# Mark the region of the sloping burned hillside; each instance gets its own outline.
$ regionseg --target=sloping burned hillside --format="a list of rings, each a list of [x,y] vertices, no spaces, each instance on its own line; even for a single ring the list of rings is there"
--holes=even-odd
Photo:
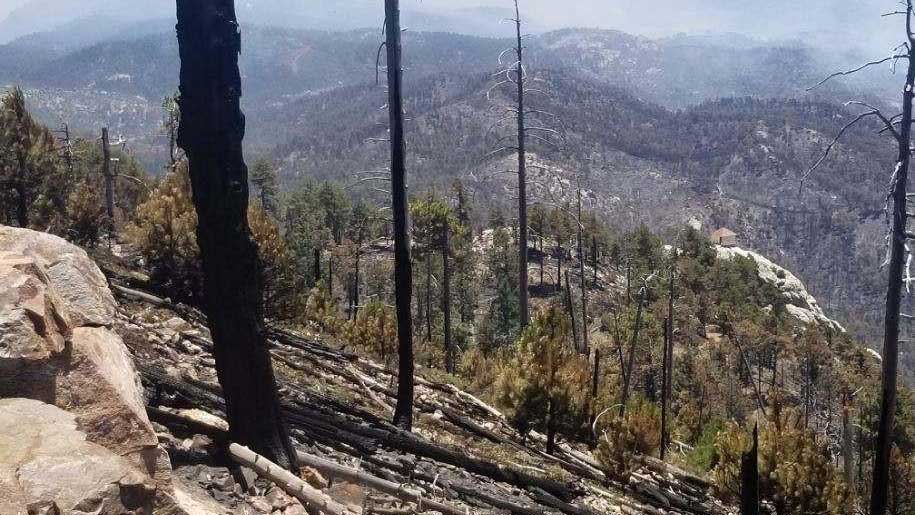
[[[564,513],[575,515],[615,513],[727,514],[728,509],[712,497],[710,483],[652,458],[642,458],[628,485],[610,481],[586,446],[561,443],[552,457],[543,451],[546,437],[533,431],[526,439],[510,426],[498,410],[457,387],[417,376],[416,407],[420,413],[414,433],[403,432],[389,423],[395,392],[392,371],[373,361],[342,350],[320,336],[300,334],[275,327],[269,333],[285,415],[311,483],[353,513],[514,513],[523,514]],[[197,311],[139,291],[114,286],[121,303],[119,331],[133,353],[148,394],[150,419],[158,423],[178,476],[196,478],[200,466],[225,466],[228,462],[223,453],[226,434],[214,421],[225,415],[207,331]],[[200,483],[230,510],[248,505],[244,496],[228,496],[204,480]],[[215,445],[200,445],[201,432]]]

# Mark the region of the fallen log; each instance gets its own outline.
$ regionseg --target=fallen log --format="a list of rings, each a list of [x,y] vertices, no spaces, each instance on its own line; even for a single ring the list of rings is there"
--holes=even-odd
[[[229,437],[228,432],[221,428],[175,413],[152,406],[147,406],[146,408],[149,419],[168,427],[180,426],[185,428],[188,432],[207,436],[211,438],[218,444],[225,444],[229,442]]]
[[[153,305],[154,306],[164,308],[179,314],[186,318],[202,322],[205,321],[205,316],[196,309],[173,302],[169,299],[160,297],[146,292],[125,287],[111,282],[110,286],[115,295],[131,300]]]
[[[411,433],[399,429],[367,413],[361,415],[376,427],[369,427],[341,416],[324,406],[304,407],[300,399],[298,407],[287,401],[282,402],[285,416],[293,427],[299,426],[308,433],[312,425],[324,426],[326,430],[336,433],[342,429],[354,435],[373,440],[380,446],[413,454],[458,467],[475,474],[523,488],[538,488],[566,502],[570,501],[580,494],[580,489],[573,484],[564,484],[558,481],[537,476],[492,462],[468,456],[462,452],[446,448],[427,441]],[[216,385],[209,385],[186,378],[179,381],[155,367],[138,366],[144,377],[158,383],[163,383],[189,398],[198,400],[198,405],[210,406],[217,409],[224,409],[222,399],[217,396]],[[337,404],[334,408],[344,407]]]
[[[357,512],[335,501],[325,494],[312,487],[292,473],[245,447],[238,444],[233,443],[229,445],[228,451],[231,458],[241,465],[251,468],[260,476],[273,482],[287,493],[297,499],[308,507],[314,508],[329,515],[357,515]]]
[[[472,457],[458,451],[449,449],[429,442],[415,435],[392,426],[387,426],[382,429],[352,423],[328,413],[313,412],[309,414],[307,409],[301,409],[296,413],[308,419],[327,422],[336,427],[345,428],[348,432],[375,440],[381,446],[427,458],[463,469],[469,472],[490,478],[495,481],[507,483],[522,488],[539,488],[564,501],[570,501],[581,493],[578,487],[528,473],[492,462]]]
[[[450,479],[448,473],[440,470],[435,472],[420,464],[406,470],[402,463],[392,462],[378,455],[371,456],[356,456],[381,471],[387,472],[401,481],[405,474],[414,479],[437,485],[446,490],[450,490],[466,499],[473,499],[496,508],[508,511],[516,515],[544,515],[550,513],[558,513],[558,511],[546,511],[542,505],[538,505],[531,498],[524,498],[505,492],[500,493],[498,498],[495,494],[489,494],[478,486],[470,487],[460,483],[458,478]]]
[[[333,462],[299,451],[298,458],[300,464],[312,467],[327,476],[341,478],[351,483],[362,485],[409,502],[417,503],[417,511],[437,511],[446,515],[466,515],[467,510],[426,498],[418,491],[377,477],[362,471],[343,466]]]

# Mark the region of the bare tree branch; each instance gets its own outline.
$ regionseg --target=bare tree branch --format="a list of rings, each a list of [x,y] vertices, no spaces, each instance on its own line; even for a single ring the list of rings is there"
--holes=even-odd
[[[837,77],[851,75],[872,66],[878,65],[892,60],[907,59],[908,55],[895,54],[880,60],[872,61],[853,69],[844,71],[836,72],[828,76],[816,84],[806,89],[808,92],[818,88],[832,79]]]

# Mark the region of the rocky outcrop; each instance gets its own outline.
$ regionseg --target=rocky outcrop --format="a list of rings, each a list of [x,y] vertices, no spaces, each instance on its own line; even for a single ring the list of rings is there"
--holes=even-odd
[[[757,253],[737,247],[731,247],[715,246],[719,259],[732,259],[736,256],[749,257],[757,263],[758,271],[760,278],[778,287],[787,300],[786,311],[801,322],[808,324],[818,323],[840,332],[846,331],[842,325],[826,316],[816,299],[810,294],[801,280],[788,270],[774,263],[765,257]]]
[[[127,459],[87,439],[87,435],[77,428],[77,416],[37,400],[15,398],[11,399],[0,399],[0,514],[30,513],[43,505],[52,514],[55,509],[64,514],[118,515],[152,513],[156,485]]]
[[[0,227],[0,248],[11,254],[17,254],[31,258],[45,271],[54,290],[65,302],[72,324],[77,327],[90,325],[99,326],[109,326],[113,323],[116,310],[116,304],[107,284],[105,277],[84,250],[54,235],[23,229],[7,227]]]
[[[5,363],[14,364],[19,361],[43,360],[62,352],[66,341],[71,335],[70,326],[61,301],[52,291],[48,277],[34,259],[3,251],[0,255],[0,368]]]
[[[65,423],[75,453],[86,451],[90,457],[71,465],[51,467],[53,460],[42,458],[29,461],[36,464],[35,477],[41,476],[38,464],[45,468],[47,486],[60,480],[59,489],[29,487],[20,481],[20,492],[29,502],[54,501],[64,510],[57,496],[66,494],[68,499],[94,495],[78,476],[85,474],[92,485],[99,486],[107,476],[92,479],[94,474],[123,469],[124,463],[130,464],[134,473],[153,485],[151,492],[162,500],[170,494],[170,465],[147,416],[137,373],[127,347],[111,328],[115,321],[117,307],[104,276],[86,252],[58,237],[25,229],[0,227],[0,302],[0,398],[18,398],[36,400],[41,416],[60,421],[69,416],[70,423]],[[18,424],[23,404],[17,403],[0,413],[0,437],[7,438]],[[46,430],[37,426],[37,432],[19,435],[35,440],[34,445],[42,447]],[[150,491],[133,489],[131,494],[143,499],[130,501],[137,505],[148,504]],[[0,502],[20,502],[3,488],[0,492]],[[33,459],[18,456],[0,456],[0,465],[8,466],[8,459]],[[98,451],[102,449],[114,457],[99,458]],[[43,422],[34,415],[25,424]],[[59,442],[62,450],[67,439],[60,437]],[[53,406],[66,411],[63,415],[55,412]],[[98,461],[98,471],[88,470]],[[58,439],[58,433],[46,433]],[[85,512],[96,513],[90,506]]]

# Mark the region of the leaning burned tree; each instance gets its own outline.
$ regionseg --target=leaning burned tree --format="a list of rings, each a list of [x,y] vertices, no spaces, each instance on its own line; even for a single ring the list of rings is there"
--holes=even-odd
[[[198,218],[197,233],[204,276],[205,310],[213,337],[217,375],[224,394],[231,438],[286,468],[295,467],[296,456],[283,421],[263,325],[262,276],[252,272],[261,268],[247,220],[248,196],[248,179],[242,151],[245,121],[240,109],[241,81],[238,66],[241,39],[233,0],[177,0],[177,32],[181,62],[179,103],[181,114],[178,143],[186,154],[192,183],[193,199]]]
[[[412,427],[412,414],[414,383],[413,373],[414,367],[413,358],[411,300],[412,296],[412,271],[406,186],[404,125],[402,87],[401,36],[399,0],[385,0],[385,26],[386,40],[389,124],[391,151],[391,186],[394,235],[394,259],[395,299],[398,327],[398,349],[399,363],[397,401],[394,416],[394,424],[409,431]]]
[[[862,102],[852,102],[848,103],[867,109],[843,127],[818,161],[806,174],[805,178],[825,160],[842,135],[861,120],[872,117],[881,121],[883,125],[882,131],[891,135],[896,142],[898,151],[895,167],[891,177],[885,210],[890,223],[888,234],[888,283],[885,312],[885,326],[882,369],[881,408],[875,447],[875,455],[869,515],[885,515],[887,511],[890,459],[895,419],[900,323],[900,318],[912,319],[912,315],[901,315],[900,308],[902,289],[905,281],[903,274],[908,278],[907,263],[907,253],[911,256],[907,242],[915,236],[907,231],[907,186],[911,155],[911,134],[913,118],[913,103],[915,83],[915,34],[912,27],[913,15],[913,0],[905,0],[905,9],[888,14],[905,16],[906,41],[894,50],[893,55],[871,62],[852,70],[834,73],[819,83],[814,88],[836,77],[852,74],[871,66],[892,61],[903,60],[908,61],[902,100],[902,113],[887,118],[880,110]]]

